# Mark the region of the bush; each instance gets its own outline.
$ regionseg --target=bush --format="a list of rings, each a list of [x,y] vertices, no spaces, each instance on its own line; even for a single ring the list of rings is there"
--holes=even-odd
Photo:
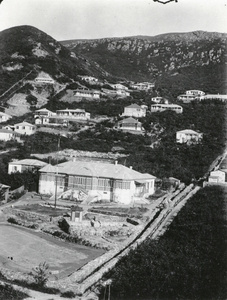
[[[75,298],[75,293],[72,291],[67,291],[62,293],[61,292],[61,297],[70,298]]]
[[[40,262],[39,266],[35,267],[32,271],[33,271],[33,275],[35,282],[38,285],[36,286],[44,287],[46,284],[48,280],[49,276],[49,265],[45,262],[41,263]]]

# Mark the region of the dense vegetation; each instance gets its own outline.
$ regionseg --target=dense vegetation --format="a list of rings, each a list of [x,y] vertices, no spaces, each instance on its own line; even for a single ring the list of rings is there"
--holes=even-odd
[[[15,290],[12,286],[8,284],[3,284],[5,285],[0,284],[0,300],[22,300],[29,297],[28,296],[28,295],[18,290]]]
[[[165,234],[157,241],[147,239],[144,243],[139,246],[136,251],[132,251],[127,257],[123,258],[113,270],[106,274],[106,278],[112,278],[111,293],[111,299],[115,300],[126,299],[160,299],[167,300],[175,299],[222,300],[226,299],[227,292],[226,261],[227,246],[226,207],[226,191],[219,187],[206,187],[190,199],[186,205],[179,213]]]

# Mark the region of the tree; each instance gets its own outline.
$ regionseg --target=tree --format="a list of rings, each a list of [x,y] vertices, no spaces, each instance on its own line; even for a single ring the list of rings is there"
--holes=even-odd
[[[49,265],[44,261],[45,262],[38,264],[40,265],[32,269],[33,273],[33,275],[35,282],[38,286],[40,286],[44,287],[46,284],[48,280],[50,272],[49,271]]]

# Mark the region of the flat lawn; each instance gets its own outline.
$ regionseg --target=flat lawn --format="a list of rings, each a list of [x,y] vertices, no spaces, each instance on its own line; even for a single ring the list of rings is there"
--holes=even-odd
[[[16,271],[29,272],[40,263],[46,261],[49,265],[51,271],[55,271],[54,273],[56,277],[61,278],[70,274],[88,262],[104,253],[104,251],[84,246],[58,240],[55,238],[39,232],[33,232],[30,230],[10,225],[0,225],[0,234],[1,238],[0,249],[0,266]]]

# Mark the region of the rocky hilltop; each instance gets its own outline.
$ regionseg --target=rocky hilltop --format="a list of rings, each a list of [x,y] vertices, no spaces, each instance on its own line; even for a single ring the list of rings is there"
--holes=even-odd
[[[41,70],[47,73],[60,83],[69,82],[75,79],[78,74],[89,75],[94,75],[98,77],[108,77],[109,74],[95,63],[91,62],[82,55],[78,55],[72,52],[50,36],[36,28],[31,26],[17,26],[0,32],[0,95],[2,93],[19,80],[31,72],[30,78],[34,78]]]
[[[223,72],[222,67],[225,61],[226,45],[227,34],[212,32],[196,31],[188,33],[174,33],[164,34],[152,37],[144,36],[117,38],[108,38],[96,40],[79,40],[63,41],[62,44],[72,51],[78,54],[83,53],[84,56],[95,61],[109,72],[115,75],[137,81],[142,80],[155,80],[159,79],[164,75],[176,76],[180,74],[184,74],[193,73],[192,77],[196,76],[196,73],[201,73],[206,76],[212,68],[212,75],[217,76]]]

